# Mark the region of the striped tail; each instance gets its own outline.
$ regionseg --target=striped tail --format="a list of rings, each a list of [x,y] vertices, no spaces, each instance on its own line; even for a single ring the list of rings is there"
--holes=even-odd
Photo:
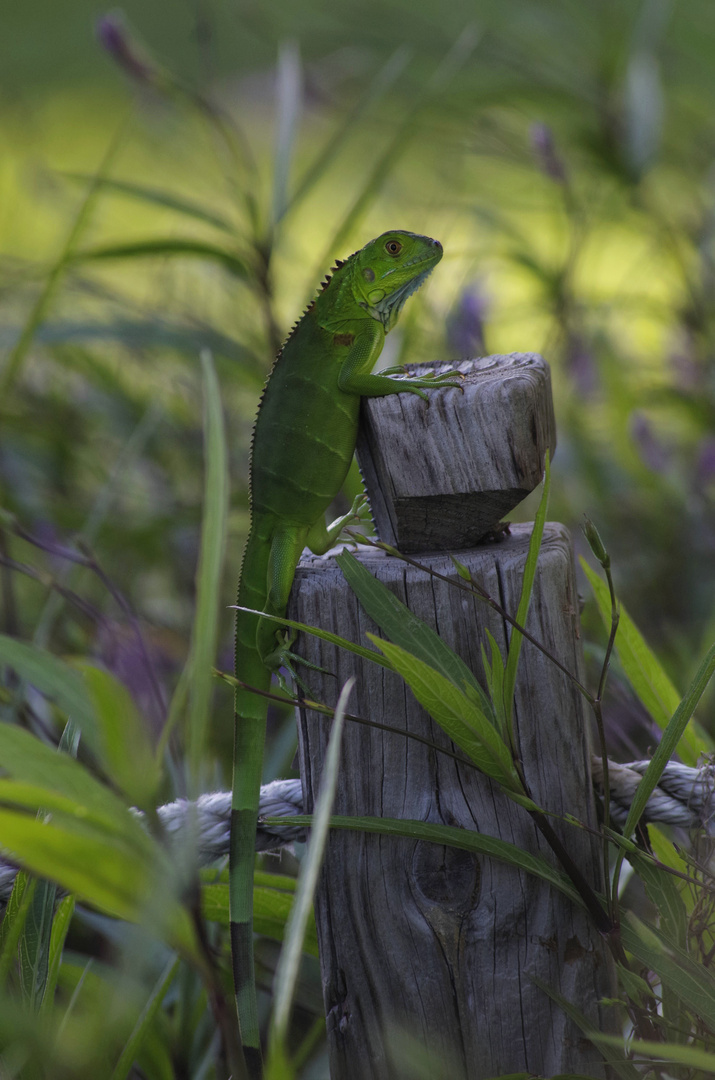
[[[267,700],[244,689],[237,689],[235,699],[235,722],[230,850],[229,858],[230,924],[233,975],[240,1032],[249,1078],[257,1080],[262,1076],[262,1061],[256,999],[253,950],[253,880],[256,831],[266,727]],[[259,610],[264,610],[270,538],[251,531],[244,554],[237,604]],[[236,624],[236,678],[260,690],[269,690],[272,674],[262,662],[256,647],[257,617],[238,610]]]

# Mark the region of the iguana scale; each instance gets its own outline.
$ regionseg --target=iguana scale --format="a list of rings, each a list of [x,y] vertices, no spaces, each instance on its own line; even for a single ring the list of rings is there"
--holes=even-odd
[[[236,678],[262,691],[269,688],[272,674],[285,662],[289,642],[274,623],[239,609],[248,608],[279,617],[285,614],[296,566],[305,546],[318,555],[332,547],[344,526],[358,515],[365,496],[359,497],[348,514],[326,526],[324,513],[342,487],[354,453],[361,397],[411,392],[426,398],[425,387],[458,386],[454,373],[396,379],[397,367],[373,375],[372,370],[407,297],[416,290],[443,256],[440,242],[404,231],[387,232],[336,266],[285,342],[266,383],[253,432],[250,473],[250,530],[244,553],[239,589],[236,629]],[[237,691],[230,857],[230,916],[234,979],[241,1034],[249,1074],[260,1077],[261,1059],[254,984],[252,911],[254,846],[265,734],[266,700],[241,688]]]

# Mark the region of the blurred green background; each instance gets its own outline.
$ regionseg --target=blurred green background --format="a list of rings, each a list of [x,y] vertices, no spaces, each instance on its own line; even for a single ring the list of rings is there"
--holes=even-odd
[[[189,773],[184,752],[185,699],[174,691],[190,650],[204,490],[203,348],[214,354],[226,419],[231,478],[228,547],[222,579],[218,667],[232,668],[231,612],[247,525],[247,451],[260,390],[278,345],[331,264],[390,227],[439,237],[446,255],[428,285],[408,306],[384,353],[385,364],[516,351],[541,352],[551,364],[559,434],[550,516],[572,527],[579,552],[584,511],[596,522],[612,558],[618,593],[682,693],[715,632],[715,9],[709,0],[484,1],[372,0],[197,0],[132,2],[110,16],[95,0],[5,0],[0,51],[0,631],[64,655],[97,659],[127,685],[153,737],[163,727],[172,693],[177,721],[158,798],[230,786],[231,694],[222,683],[215,688],[209,740],[198,777]],[[125,1038],[131,1002],[112,1028],[97,1000],[128,1000],[122,980],[143,951],[158,966],[147,937],[85,909],[73,925],[59,983],[69,1012],[92,964],[76,1021],[51,1044],[56,1076],[99,1076]],[[135,1075],[172,1076],[171,1055],[191,1077],[213,1076],[217,1041],[202,982],[182,968]],[[605,712],[611,751],[622,760],[643,754],[658,735],[615,666]],[[297,999],[306,1077],[325,1077],[319,976],[312,957]],[[9,677],[0,713],[51,741],[53,717],[44,700]],[[293,717],[273,715],[264,778],[290,774],[295,744]],[[0,1041],[17,1036],[14,1061],[32,1061],[45,1076],[39,1031],[10,1009],[0,1021]],[[582,622],[587,661],[597,673],[606,638],[589,603]],[[268,987],[278,945],[261,937],[258,978]],[[533,498],[516,511],[517,519],[533,515]]]
[[[126,681],[154,727],[188,650],[202,502],[203,465],[200,349],[215,355],[227,419],[232,478],[229,546],[223,585],[226,607],[232,601],[246,526],[248,444],[259,392],[275,349],[330,264],[389,227],[403,227],[441,238],[446,258],[390,341],[388,363],[513,351],[542,351],[552,366],[559,432],[551,515],[576,528],[585,511],[596,521],[612,556],[620,595],[682,690],[715,627],[712,610],[715,539],[714,208],[715,12],[708,0],[561,2],[259,2],[220,0],[130,3],[96,27],[106,10],[90,0],[11,3],[4,8],[0,100],[0,484],[3,505],[47,550],[3,532],[2,554],[65,581],[70,568],[60,549],[81,535],[144,627],[162,694],[157,696],[120,607],[97,575],[84,570],[72,583],[91,611],[70,602],[47,611],[46,583],[4,568],[2,629],[23,638],[37,634],[59,652],[96,654]],[[649,744],[637,706],[615,679],[610,712],[614,752]],[[228,694],[219,690],[212,735],[217,755],[206,771],[224,784],[230,731]],[[289,769],[293,738],[287,725],[268,758],[267,776]],[[602,635],[586,609],[587,649],[597,661]],[[226,609],[219,663],[231,667],[231,616]],[[103,178],[88,197],[90,179],[99,169]]]

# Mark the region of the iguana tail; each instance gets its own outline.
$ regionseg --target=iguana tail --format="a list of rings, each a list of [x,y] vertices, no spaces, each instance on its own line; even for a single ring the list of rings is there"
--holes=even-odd
[[[229,865],[230,905],[230,928],[233,974],[241,1038],[249,1076],[258,1078],[263,1074],[255,988],[253,946],[253,873],[255,854],[255,839],[266,728],[267,700],[244,689],[237,689],[235,699],[235,722],[232,805]],[[270,540],[252,529],[244,554],[238,605],[263,611],[266,599],[266,587]],[[236,677],[259,690],[269,690],[272,674],[262,662],[256,647],[257,617],[238,610],[236,625]]]

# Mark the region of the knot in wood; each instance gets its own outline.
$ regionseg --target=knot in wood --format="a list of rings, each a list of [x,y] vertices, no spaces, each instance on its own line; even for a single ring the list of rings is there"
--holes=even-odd
[[[478,859],[469,852],[424,841],[418,841],[415,846],[412,861],[412,879],[418,893],[415,898],[421,908],[424,900],[454,914],[465,914],[474,909],[478,901],[481,883],[481,869]]]

